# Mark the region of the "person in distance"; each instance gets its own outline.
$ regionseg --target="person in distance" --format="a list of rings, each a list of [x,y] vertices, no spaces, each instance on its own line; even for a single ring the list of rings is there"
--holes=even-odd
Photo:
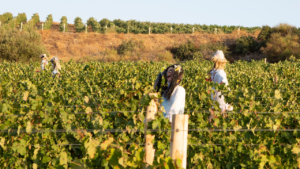
[[[48,59],[46,55],[47,54],[42,54],[39,56],[41,59],[41,71],[44,71],[45,69],[48,64]]]
[[[53,78],[56,77],[56,74],[59,78],[61,75],[59,71],[60,69],[61,71],[61,67],[58,57],[56,57],[54,56],[50,61],[52,64],[52,74]]]
[[[185,100],[185,90],[180,84],[183,78],[184,71],[181,65],[175,64],[174,64],[165,69],[163,68],[161,72],[159,74],[154,85],[154,89],[158,92],[161,88],[161,95],[163,96],[163,100],[162,105],[165,108],[164,117],[168,118],[171,123],[172,121],[172,115],[175,114],[184,114]]]
[[[226,74],[226,72],[224,71],[227,61],[222,50],[217,50],[217,52],[212,55],[211,59],[214,63],[214,65],[212,69],[211,69],[209,73],[211,76],[211,78],[207,81],[212,81],[219,84],[224,84],[227,86],[228,86],[228,82]],[[211,94],[211,99],[218,102],[219,104],[219,108],[220,108],[222,112],[228,111],[232,111],[233,109],[233,107],[225,102],[224,96],[219,92],[215,90],[215,94]]]

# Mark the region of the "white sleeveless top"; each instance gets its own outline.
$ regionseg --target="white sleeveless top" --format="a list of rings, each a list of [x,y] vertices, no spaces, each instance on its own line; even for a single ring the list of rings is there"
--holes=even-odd
[[[169,100],[167,100],[164,96],[163,99],[162,106],[164,107],[165,111],[164,113],[163,111],[164,117],[168,118],[171,123],[172,121],[172,115],[175,114],[184,114],[185,100],[185,90],[181,85],[180,87],[179,85],[175,87],[171,96]]]
[[[228,82],[227,78],[226,73],[223,69],[217,70],[216,71],[215,69],[210,72],[212,81],[219,84],[223,83],[227,86],[228,86]],[[223,111],[227,110],[228,111],[232,111],[233,109],[233,107],[225,102],[224,96],[220,94],[222,93],[215,90],[215,94],[212,93],[211,95],[211,99],[219,102],[219,108]]]
[[[43,59],[41,62],[41,69],[42,71],[45,70],[45,66],[48,65],[48,61]]]

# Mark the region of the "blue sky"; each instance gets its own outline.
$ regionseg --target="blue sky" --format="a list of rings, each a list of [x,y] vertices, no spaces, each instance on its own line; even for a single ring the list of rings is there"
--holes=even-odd
[[[84,23],[89,17],[93,17],[99,21],[104,18],[111,20],[117,19],[128,20],[132,19],[140,21],[163,22],[173,23],[206,24],[245,26],[249,27],[266,25],[275,26],[280,23],[287,23],[295,26],[300,27],[300,0],[202,0],[146,0],[79,0],[5,0],[1,0],[0,13],[11,12],[15,17],[19,13],[25,12],[29,20],[34,13],[38,13],[41,21],[45,21],[48,14],[52,14],[54,21],[59,22],[62,16],[67,16],[69,23],[73,23],[76,16],[82,17]]]

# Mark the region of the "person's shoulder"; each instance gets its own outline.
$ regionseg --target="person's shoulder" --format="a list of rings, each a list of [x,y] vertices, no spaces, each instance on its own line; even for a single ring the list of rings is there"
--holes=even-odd
[[[185,94],[185,89],[181,86],[178,85],[176,88],[176,91],[180,92],[184,92]]]
[[[221,75],[221,76],[225,76],[224,75],[226,76],[226,72],[225,73],[224,69],[220,69],[220,71],[219,69],[217,73]]]

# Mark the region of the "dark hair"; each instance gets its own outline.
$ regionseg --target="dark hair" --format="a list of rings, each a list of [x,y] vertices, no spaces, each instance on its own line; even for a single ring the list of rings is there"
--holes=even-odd
[[[172,65],[166,68],[163,72],[159,74],[154,87],[156,88],[157,86],[157,90],[158,92],[161,87],[162,91],[161,89],[161,95],[168,99],[169,100],[173,92],[173,91],[177,85],[179,85],[182,80],[184,72],[183,68],[180,65],[176,64],[174,65]],[[167,74],[167,70],[171,67],[173,67],[175,70],[172,80],[169,86],[168,87],[167,80],[166,76]],[[166,79],[164,84],[161,84],[161,80],[162,76]]]

